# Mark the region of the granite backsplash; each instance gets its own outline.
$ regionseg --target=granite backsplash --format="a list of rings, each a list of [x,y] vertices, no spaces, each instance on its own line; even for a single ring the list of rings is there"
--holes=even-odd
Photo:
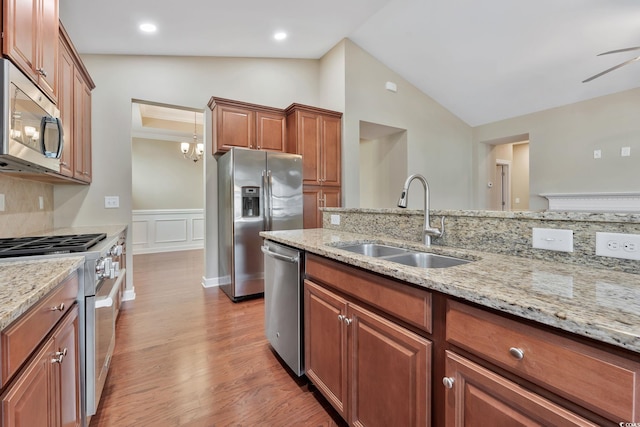
[[[610,269],[640,275],[640,261],[597,256],[595,254],[595,244],[596,232],[606,232],[640,234],[640,214],[634,213],[615,214],[610,213],[554,212],[510,212],[451,210],[430,210],[432,226],[440,228],[440,217],[445,216],[445,232],[444,237],[432,240],[433,245],[447,246],[563,263]],[[423,214],[421,210],[386,209],[323,208],[323,227],[326,228],[417,242],[422,241]],[[560,252],[532,248],[532,228],[573,229],[574,252]],[[340,216],[340,225],[331,224],[331,214]]]

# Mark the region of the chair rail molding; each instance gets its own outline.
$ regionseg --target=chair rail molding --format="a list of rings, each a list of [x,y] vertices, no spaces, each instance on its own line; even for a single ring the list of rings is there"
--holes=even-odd
[[[155,209],[153,210],[132,210],[132,240],[133,254],[168,252],[180,250],[204,249],[204,209]]]

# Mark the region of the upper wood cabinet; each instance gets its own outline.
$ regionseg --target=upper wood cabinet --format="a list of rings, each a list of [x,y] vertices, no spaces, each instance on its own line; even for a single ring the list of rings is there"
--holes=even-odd
[[[35,82],[52,101],[57,102],[58,92],[58,43],[59,29],[58,0],[5,0],[3,4],[3,54],[8,57],[28,76]]]
[[[293,103],[286,111],[287,119],[287,152],[301,154],[303,158],[303,183],[307,185],[318,185],[341,186],[341,113]]]
[[[92,178],[91,163],[91,91],[95,86],[62,25],[60,27],[59,50],[60,54],[59,67],[59,99],[58,103],[64,131],[64,147],[61,159],[61,174],[81,183],[90,183]]]
[[[285,145],[285,116],[283,110],[269,107],[220,98],[212,97],[208,105],[212,112],[212,122],[213,126],[212,133],[213,151],[214,155],[222,154],[233,147],[239,147],[275,151],[284,151]]]

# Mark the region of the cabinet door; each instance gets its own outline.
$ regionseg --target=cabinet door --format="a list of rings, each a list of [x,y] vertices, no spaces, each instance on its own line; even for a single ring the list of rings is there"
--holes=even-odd
[[[304,314],[305,318],[305,354],[306,374],[315,385],[344,419],[347,419],[348,407],[347,374],[347,356],[346,326],[342,319],[346,314],[347,304],[345,300],[309,281],[305,280]]]
[[[355,305],[349,305],[348,311],[349,327],[349,372],[351,387],[351,411],[350,424],[366,426],[430,426],[431,376],[431,343],[424,338],[381,317]]]
[[[73,90],[75,74],[75,69],[72,57],[65,45],[61,41],[60,45],[58,99],[58,106],[63,125],[64,139],[64,143],[62,155],[60,161],[62,175],[73,177],[74,153],[74,129],[73,125],[74,121],[74,94]]]
[[[19,376],[15,382],[2,397],[2,427],[11,427],[55,426],[58,414],[55,402],[54,372],[51,368],[51,361],[55,351],[53,339],[47,341]]]
[[[3,40],[3,52],[11,58],[13,62],[35,81],[39,78],[36,72],[37,56],[37,40],[38,0],[5,0],[4,5],[3,28],[4,33]]]
[[[91,89],[87,85],[83,83],[82,88],[82,109],[79,115],[82,121],[81,128],[82,135],[81,139],[82,151],[82,158],[84,181],[90,183],[92,180],[92,149],[91,126]]]
[[[229,106],[222,104],[217,104],[212,113],[214,116],[214,142],[213,152],[217,154],[227,151],[233,147],[255,148],[255,112],[251,109],[234,106]]]
[[[40,18],[38,28],[38,47],[39,45],[37,65],[40,70],[38,84],[52,99],[55,103],[58,93],[58,51],[59,29],[58,6],[58,0],[40,0]]]
[[[60,425],[63,427],[75,427],[80,426],[81,420],[80,409],[80,396],[79,355],[77,342],[79,342],[78,330],[78,310],[76,305],[69,313],[60,327],[59,332],[54,335],[55,351],[65,354],[60,362],[53,365],[59,369],[58,376],[59,380],[58,385],[58,393],[60,400]]]
[[[446,378],[451,388],[447,389],[445,396],[445,418],[447,427],[462,426],[543,426],[551,425],[560,426],[593,426],[597,425],[525,389],[519,385],[452,352],[446,350]]]
[[[321,129],[320,117],[316,114],[311,113],[304,111],[299,111],[297,114],[298,140],[297,144],[298,154],[302,155],[303,163],[303,184],[312,185],[320,185],[322,182],[320,133]]]
[[[304,186],[303,187],[303,228],[307,229],[310,228],[322,228],[322,213],[319,209],[322,205],[323,200],[322,197],[322,187],[314,186]]]
[[[73,86],[74,100],[74,120],[73,124],[74,146],[74,177],[80,180],[85,180],[84,159],[84,145],[83,120],[84,103],[85,97],[83,80],[81,75],[77,69],[74,74],[74,82]]]
[[[258,149],[283,152],[285,148],[285,134],[286,130],[284,113],[280,114],[261,111],[256,111],[256,144]]]
[[[323,116],[321,122],[322,129],[321,138],[322,177],[321,178],[323,185],[340,186],[341,182],[341,119],[335,117]]]

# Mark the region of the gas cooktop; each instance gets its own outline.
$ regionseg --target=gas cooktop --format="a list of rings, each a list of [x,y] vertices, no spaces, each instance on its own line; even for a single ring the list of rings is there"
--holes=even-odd
[[[59,254],[77,252],[84,252],[100,241],[106,238],[106,232],[99,234],[87,234],[31,237],[5,238],[0,239],[0,258],[26,256],[53,254]]]

